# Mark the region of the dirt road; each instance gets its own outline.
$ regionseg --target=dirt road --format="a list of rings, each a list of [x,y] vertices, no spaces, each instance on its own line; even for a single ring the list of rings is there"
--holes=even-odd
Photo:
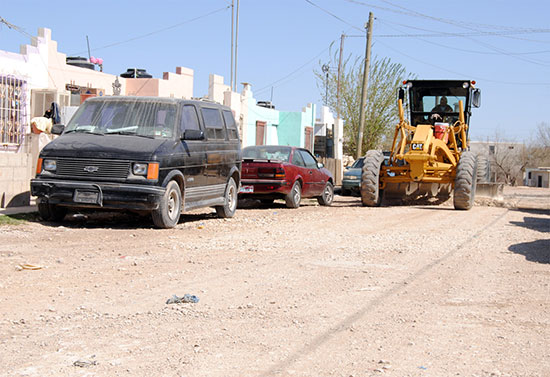
[[[550,376],[550,194],[532,189],[513,197],[515,204],[529,203],[530,210],[478,205],[469,211],[454,211],[449,205],[366,208],[360,206],[359,198],[337,196],[333,207],[321,207],[311,200],[295,211],[280,205],[239,209],[235,218],[228,220],[216,219],[211,211],[192,212],[173,230],[154,230],[150,222],[123,216],[75,216],[62,225],[35,221],[0,228],[0,376],[485,376]],[[166,304],[173,295],[197,295],[199,303]],[[43,267],[37,270],[21,269],[23,263]]]

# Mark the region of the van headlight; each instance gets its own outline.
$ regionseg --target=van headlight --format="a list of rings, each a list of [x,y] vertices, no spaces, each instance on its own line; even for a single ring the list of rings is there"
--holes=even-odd
[[[148,164],[144,163],[134,163],[133,166],[133,174],[136,175],[140,175],[144,176],[147,175],[148,168]]]
[[[48,159],[44,159],[43,164],[43,169],[47,171],[56,171],[57,166],[56,161],[57,160]]]

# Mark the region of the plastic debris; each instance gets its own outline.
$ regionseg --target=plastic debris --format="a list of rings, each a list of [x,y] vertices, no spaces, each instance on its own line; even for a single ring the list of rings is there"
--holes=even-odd
[[[94,361],[82,360],[78,360],[73,363],[73,366],[84,368],[99,364],[96,362],[98,361],[92,360]]]
[[[173,296],[166,301],[166,304],[190,303],[196,303],[200,302],[198,297],[194,295],[186,294],[182,297],[178,297],[178,296],[174,294]]]
[[[38,270],[43,268],[43,266],[28,264],[20,264],[16,266],[17,269],[22,270]]]

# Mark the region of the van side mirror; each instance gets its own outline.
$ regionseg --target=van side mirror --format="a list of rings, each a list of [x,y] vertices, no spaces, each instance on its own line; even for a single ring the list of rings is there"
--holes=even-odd
[[[474,91],[472,93],[472,104],[475,108],[479,108],[481,104],[481,93],[480,89],[474,89]]]
[[[403,102],[404,102],[405,94],[405,90],[403,88],[399,88],[398,93],[398,99],[399,99]]]
[[[320,162],[317,162],[317,166],[319,170],[320,169],[324,167],[324,164]]]
[[[63,133],[65,126],[61,124],[56,124],[52,126],[51,133],[56,135],[60,135]]]
[[[201,140],[205,139],[204,132],[201,130],[195,130],[191,129],[189,130],[185,130],[183,136],[182,135],[182,140]]]

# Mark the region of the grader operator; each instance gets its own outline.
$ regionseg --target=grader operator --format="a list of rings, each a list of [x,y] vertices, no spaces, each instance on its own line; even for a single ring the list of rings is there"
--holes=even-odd
[[[385,163],[382,151],[370,150],[366,153],[361,180],[361,197],[363,206],[379,206],[383,198],[416,200],[433,197],[442,202],[448,199],[453,191],[453,200],[455,209],[466,210],[472,208],[475,195],[477,175],[477,158],[468,148],[468,126],[472,107],[480,107],[480,90],[475,87],[475,81],[443,80],[407,80],[399,90],[398,102],[399,116],[399,123],[396,127],[389,159]],[[405,101],[409,119],[405,118]]]

